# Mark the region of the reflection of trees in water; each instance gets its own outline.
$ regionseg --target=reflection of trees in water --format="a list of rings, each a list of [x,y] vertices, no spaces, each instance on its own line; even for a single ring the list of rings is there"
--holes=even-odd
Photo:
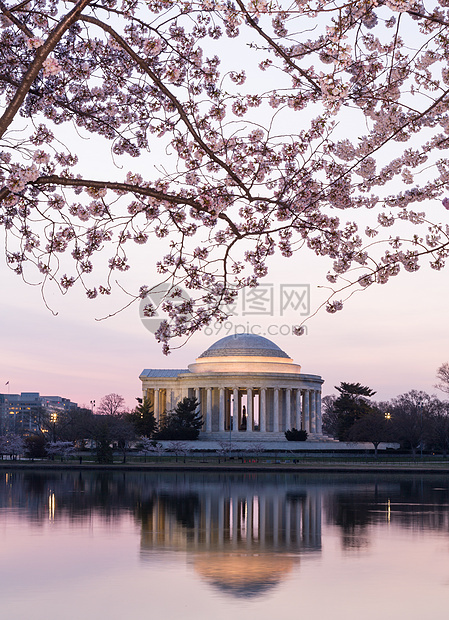
[[[52,520],[62,522],[67,519],[81,523],[95,515],[105,520],[119,519],[123,514],[132,515],[141,528],[141,559],[151,561],[155,554],[166,550],[186,553],[188,562],[202,579],[223,592],[239,597],[254,597],[274,588],[290,573],[302,554],[321,552],[321,492],[317,486],[306,491],[303,482],[294,477],[279,476],[227,475],[152,474],[75,472],[52,472],[47,473],[13,473],[0,488],[0,504],[20,507],[22,516],[45,523],[50,505]]]
[[[327,521],[335,525],[341,529],[342,539],[342,544],[344,548],[359,548],[368,546],[369,542],[367,529],[371,521],[370,516],[370,507],[368,503],[365,504],[366,496],[361,498],[359,494],[345,493],[338,493],[338,492],[326,498],[326,505],[325,503]]]
[[[434,476],[318,475],[292,474],[227,474],[168,472],[101,472],[52,470],[47,472],[5,471],[0,474],[0,507],[4,510],[13,509],[20,517],[40,526],[50,519],[56,523],[89,523],[93,517],[106,522],[117,522],[124,517],[132,518],[140,528],[140,552],[142,561],[150,561],[162,551],[180,552],[198,576],[213,587],[235,597],[257,597],[277,587],[305,557],[321,552],[321,525],[323,512],[326,522],[339,528],[344,549],[362,548],[369,545],[372,527],[390,525],[411,529],[449,532],[449,484],[446,479]]]
[[[198,495],[194,493],[188,493],[176,492],[171,494],[166,491],[162,491],[159,493],[155,492],[141,502],[135,507],[134,514],[138,521],[147,526],[153,522],[151,518],[157,505],[159,511],[168,518],[172,518],[176,520],[178,524],[187,530],[194,528],[195,523],[198,519],[200,508],[200,501]]]
[[[390,499],[391,511],[391,520],[403,527],[421,530],[432,530],[449,532],[449,487],[447,479],[440,479],[429,481],[425,478],[403,481],[400,486],[400,490],[398,494]]]
[[[318,548],[320,539],[319,522],[315,520],[315,535],[311,524],[306,528],[312,509],[307,503],[314,496],[315,513],[320,513],[323,504],[327,522],[340,528],[345,546],[363,546],[369,541],[369,530],[372,525],[390,523],[404,528],[427,529],[449,532],[449,485],[446,479],[435,475],[419,476],[395,475],[388,476],[368,475],[242,474],[227,474],[168,472],[163,473],[127,472],[74,472],[59,470],[35,472],[4,469],[0,475],[0,507],[19,509],[20,517],[31,520],[35,524],[47,522],[49,496],[53,493],[55,500],[54,520],[69,519],[80,523],[94,516],[109,521],[131,514],[148,531],[148,519],[157,501],[165,517],[175,522],[191,539],[193,531],[199,541],[206,539],[205,520],[207,514],[213,526],[211,536],[217,538],[221,527],[229,538],[229,520],[234,509],[234,522],[240,524],[238,537],[247,530],[249,509],[261,510],[260,506],[265,505],[265,541],[278,545],[305,550],[310,542],[312,550]],[[219,498],[228,503],[221,522]],[[293,527],[296,518],[301,523],[301,530]],[[310,533],[309,543],[305,537],[306,529]],[[257,505],[252,501],[256,497],[261,500]]]
[[[163,502],[168,513],[173,515],[180,524],[187,529],[193,529],[196,521],[199,515],[200,507],[200,502],[198,496],[195,494],[190,493],[182,495],[171,495],[167,493],[159,495],[159,501]]]
[[[397,526],[407,529],[444,531],[449,533],[449,488],[447,480],[431,476],[383,479],[381,483],[366,481],[341,490],[329,488],[325,494],[323,504],[326,521],[341,528],[343,547],[348,548],[359,548],[369,545],[369,531],[372,526],[386,524]]]
[[[55,508],[53,517],[55,521],[68,519],[80,523],[87,521],[94,515],[108,521],[119,518],[125,510],[129,511],[138,499],[134,488],[129,486],[124,475],[111,476],[104,472],[93,473],[85,472],[13,472],[3,473],[0,477],[0,507],[10,506],[20,510],[19,514],[21,518],[29,519],[34,525],[48,521],[48,505],[50,496],[54,498]]]

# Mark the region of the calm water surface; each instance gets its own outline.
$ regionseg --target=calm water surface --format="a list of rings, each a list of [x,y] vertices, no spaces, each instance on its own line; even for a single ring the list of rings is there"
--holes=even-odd
[[[449,478],[432,476],[320,475],[50,472],[31,473],[0,470],[0,618],[11,620],[112,620],[157,618],[191,620],[300,618],[365,619],[433,619],[447,613],[449,601]]]

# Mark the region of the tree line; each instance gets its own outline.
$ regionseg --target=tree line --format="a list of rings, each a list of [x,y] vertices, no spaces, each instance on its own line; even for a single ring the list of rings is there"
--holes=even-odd
[[[196,440],[203,423],[199,408],[199,403],[196,398],[183,398],[174,409],[166,412],[159,425],[156,421],[153,407],[148,399],[138,399],[138,404],[132,411],[126,410],[124,398],[120,394],[111,393],[102,398],[96,413],[91,409],[84,407],[55,413],[44,409],[31,413],[38,422],[35,432],[9,433],[0,437],[0,454],[13,457],[22,453],[31,458],[53,457],[58,456],[62,459],[70,455],[76,447],[81,450],[92,447],[100,464],[112,462],[114,449],[121,452],[125,462],[127,453],[133,445],[144,442],[144,447],[148,447],[148,441],[167,440]]]
[[[178,402],[174,409],[164,412],[159,423],[155,420],[153,404],[146,398],[137,398],[138,404],[132,411],[126,409],[124,399],[120,394],[112,393],[102,398],[96,412],[86,407],[79,407],[72,410],[53,412],[43,409],[32,412],[36,430],[32,432],[8,433],[0,436],[0,455],[16,456],[23,453],[32,458],[49,456],[65,458],[76,448],[81,450],[90,447],[94,449],[98,461],[102,463],[112,462],[114,448],[121,452],[125,462],[127,453],[132,446],[139,445],[145,453],[154,449],[158,440],[186,441],[198,439],[203,423],[197,398],[184,398]],[[445,456],[449,455],[449,403],[423,391],[413,390],[387,401],[373,401],[374,390],[359,383],[342,382],[336,388],[338,395],[328,395],[323,398],[323,431],[342,442],[372,442],[376,455],[380,442],[396,442],[416,456],[417,451],[439,453]],[[443,363],[437,371],[438,383],[435,387],[449,394],[449,363]],[[292,438],[297,441],[306,439],[306,435]],[[305,432],[293,430],[297,434]]]
[[[350,442],[357,441],[373,443],[376,455],[380,442],[398,442],[401,448],[408,450],[415,456],[417,451],[439,453],[445,456],[449,453],[449,402],[440,400],[437,396],[428,394],[424,391],[412,390],[388,401],[376,402],[371,400],[376,392],[369,387],[356,383],[341,382],[340,386],[335,386],[339,394],[323,397],[323,431],[337,440]],[[437,386],[449,393],[449,382]],[[440,368],[438,376],[442,379]]]

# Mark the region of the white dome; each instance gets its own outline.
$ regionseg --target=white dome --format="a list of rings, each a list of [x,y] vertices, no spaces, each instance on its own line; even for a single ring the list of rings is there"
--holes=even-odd
[[[266,357],[289,358],[289,356],[274,343],[268,339],[258,335],[244,333],[242,334],[236,334],[225,337],[216,342],[200,355],[200,358],[213,357],[236,356],[249,356]]]
[[[216,342],[198,357],[194,364],[189,365],[189,372],[205,374],[216,373],[222,374],[227,373],[263,374],[278,373],[299,374],[301,369],[284,351],[273,342],[261,336],[245,333],[227,336]]]

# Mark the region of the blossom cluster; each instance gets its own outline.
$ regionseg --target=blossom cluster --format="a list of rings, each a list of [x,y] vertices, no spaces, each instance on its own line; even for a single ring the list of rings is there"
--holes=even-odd
[[[148,317],[162,310],[165,318],[156,334],[167,353],[171,338],[187,336],[214,320],[224,320],[223,305],[230,304],[241,287],[254,285],[266,275],[272,255],[292,256],[299,248],[330,260],[328,312],[335,313],[343,307],[343,291],[385,283],[402,270],[415,272],[426,259],[434,270],[444,268],[449,246],[449,228],[447,224],[449,169],[449,99],[448,95],[449,11],[447,0],[436,0],[430,8],[415,0],[298,0],[289,8],[273,0],[193,0],[175,3],[167,0],[92,3],[82,0],[68,7],[50,0],[0,6],[0,95],[4,112],[0,120],[0,223],[6,229],[6,262],[17,274],[35,266],[44,284],[55,283],[64,294],[75,286],[83,286],[89,299],[112,294],[115,278],[130,269],[135,251],[148,252],[156,239],[165,250],[154,261],[152,270],[168,283],[159,310],[148,304]],[[67,138],[72,130],[83,139],[92,136],[92,157],[87,168]],[[152,289],[147,282],[131,298],[142,301]],[[115,171],[105,179],[102,163],[112,157]],[[192,292],[189,303],[179,300],[180,286]],[[232,44],[232,56],[222,53]]]

